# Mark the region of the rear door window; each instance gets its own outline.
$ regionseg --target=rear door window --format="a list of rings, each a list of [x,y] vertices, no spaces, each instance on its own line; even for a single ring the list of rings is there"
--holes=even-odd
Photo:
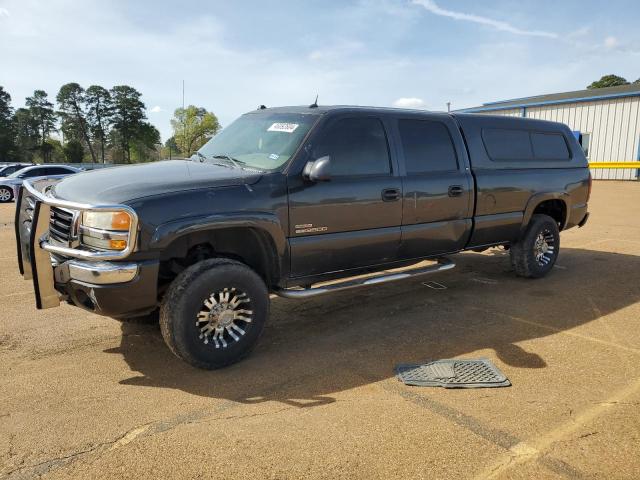
[[[535,157],[536,159],[551,160],[566,160],[570,158],[570,156],[565,139],[561,134],[551,133],[531,133],[531,140]]]
[[[372,117],[354,117],[341,119],[330,125],[313,151],[313,155],[316,159],[326,155],[331,156],[331,176],[387,175],[391,173],[389,150],[385,131],[380,119]]]
[[[400,119],[398,125],[404,156],[407,174],[416,174],[433,172],[454,171],[458,169],[457,155],[448,129],[445,124],[437,121],[405,119]]]

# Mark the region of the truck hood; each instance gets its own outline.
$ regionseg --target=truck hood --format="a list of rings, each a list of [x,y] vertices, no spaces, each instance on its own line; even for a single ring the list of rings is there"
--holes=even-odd
[[[54,196],[64,200],[95,204],[112,204],[125,203],[143,197],[195,189],[230,186],[255,183],[262,176],[260,172],[210,164],[179,160],[172,160],[142,164],[98,169],[70,176],[55,185],[53,192]]]

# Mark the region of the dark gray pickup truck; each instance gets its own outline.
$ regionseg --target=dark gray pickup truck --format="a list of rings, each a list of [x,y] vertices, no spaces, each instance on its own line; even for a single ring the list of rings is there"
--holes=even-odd
[[[135,320],[158,312],[165,342],[178,357],[199,368],[216,368],[238,361],[254,347],[268,318],[270,293],[290,298],[302,298],[441,271],[455,266],[447,255],[501,245],[509,249],[515,274],[537,278],[549,273],[558,256],[561,230],[586,224],[591,182],[587,160],[566,125],[528,119],[376,108],[315,106],[264,108],[243,115],[204,145],[190,161],[168,161],[80,173],[54,184],[24,183],[18,198],[15,222],[20,272],[34,283],[37,308],[56,307],[61,300],[85,309],[124,320]],[[406,267],[397,273],[378,273],[396,267]],[[435,260],[425,268],[422,260]]]

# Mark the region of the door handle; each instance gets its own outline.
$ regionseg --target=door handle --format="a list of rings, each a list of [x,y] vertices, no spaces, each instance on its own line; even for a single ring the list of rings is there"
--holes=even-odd
[[[448,195],[451,197],[461,196],[463,194],[464,190],[462,186],[460,185],[453,185],[448,187]]]
[[[386,202],[395,201],[399,199],[400,197],[400,193],[399,189],[395,188],[387,188],[389,189],[384,189],[382,192],[382,200]]]

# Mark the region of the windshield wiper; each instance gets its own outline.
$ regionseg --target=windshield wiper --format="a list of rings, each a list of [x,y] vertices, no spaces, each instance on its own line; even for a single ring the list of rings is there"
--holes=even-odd
[[[224,159],[228,161],[230,163],[237,168],[241,168],[246,165],[246,162],[236,159],[228,155],[224,154],[221,154],[217,155],[213,155],[212,158],[219,159]]]

